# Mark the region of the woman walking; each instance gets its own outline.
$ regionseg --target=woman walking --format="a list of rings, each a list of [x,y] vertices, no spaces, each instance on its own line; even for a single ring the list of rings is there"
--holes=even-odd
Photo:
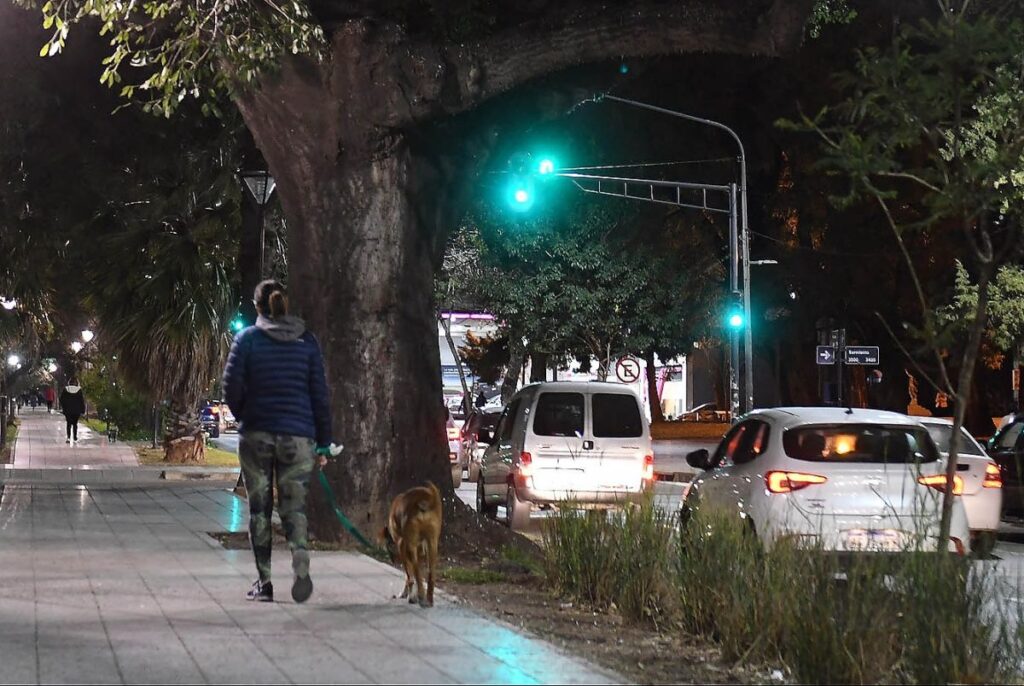
[[[258,315],[257,323],[236,335],[224,372],[223,389],[230,409],[239,422],[239,456],[250,509],[250,540],[259,577],[246,596],[251,600],[273,602],[273,588],[271,580],[271,519],[273,508],[272,486],[276,475],[279,500],[279,512],[292,554],[293,582],[291,595],[296,602],[305,602],[313,592],[310,576],[305,504],[308,485],[312,474],[316,445],[327,447],[332,439],[329,400],[320,347],[315,337],[306,330],[302,319],[288,315],[288,303],[284,287],[277,281],[265,280],[256,287],[254,301]]]
[[[77,431],[79,418],[85,413],[85,402],[81,387],[77,385],[77,381],[74,379],[65,387],[60,396],[60,406],[66,420],[66,444],[77,444]]]

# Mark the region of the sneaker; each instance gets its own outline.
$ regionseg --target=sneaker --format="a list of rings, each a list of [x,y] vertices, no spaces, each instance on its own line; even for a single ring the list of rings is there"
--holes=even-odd
[[[66,444],[70,445],[71,443],[71,439],[69,438],[67,439],[66,440]]]
[[[291,593],[293,600],[297,603],[303,603],[310,597],[313,589],[313,584],[309,574],[309,554],[307,550],[303,549],[298,549],[293,552],[293,558],[292,563],[294,575],[294,579]]]
[[[273,589],[272,582],[268,582],[264,583],[258,580],[256,580],[246,595],[247,600],[266,602],[273,602]]]

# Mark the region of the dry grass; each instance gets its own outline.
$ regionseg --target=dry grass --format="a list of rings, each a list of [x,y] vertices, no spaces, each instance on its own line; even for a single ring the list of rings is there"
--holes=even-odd
[[[239,468],[239,463],[237,454],[208,446],[205,450],[205,462],[195,466],[201,466],[221,468]],[[141,465],[158,466],[165,466],[169,464],[164,459],[165,455],[163,447],[151,448],[149,444],[139,443],[131,443],[134,449]]]

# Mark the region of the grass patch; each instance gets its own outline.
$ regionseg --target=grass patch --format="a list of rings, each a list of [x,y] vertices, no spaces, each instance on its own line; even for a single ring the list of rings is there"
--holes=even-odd
[[[15,418],[14,422],[9,424],[6,428],[6,440],[4,445],[0,447],[0,463],[6,464],[11,462],[14,449],[14,445],[20,428],[20,421]]]
[[[1005,599],[1019,594],[991,563],[980,564],[951,555],[909,551],[893,556],[861,555],[842,565],[835,555],[779,543],[766,553],[750,527],[733,513],[697,512],[680,530],[649,501],[620,515],[564,510],[544,523],[546,578],[560,593],[598,608],[617,607],[626,620],[651,622],[715,641],[727,659],[753,665],[784,665],[791,678],[801,683],[999,683],[1020,680],[1024,640],[1019,606]]]
[[[226,468],[239,468],[238,456],[234,453],[207,445],[205,449],[205,462],[196,466]],[[165,453],[162,447],[152,448],[150,444],[132,443],[140,464],[152,466],[165,466],[169,464],[164,459]]]
[[[509,580],[505,574],[493,570],[476,568],[456,567],[450,567],[441,571],[440,578],[445,581],[468,584],[478,584],[501,583]]]
[[[500,559],[504,562],[523,568],[531,574],[538,576],[543,576],[544,572],[544,559],[511,545],[504,545],[500,551]]]

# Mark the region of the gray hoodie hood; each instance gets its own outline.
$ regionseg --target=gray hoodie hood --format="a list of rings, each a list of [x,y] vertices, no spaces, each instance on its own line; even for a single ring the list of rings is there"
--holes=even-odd
[[[79,386],[73,385],[69,385],[65,387],[66,391],[71,394],[79,393],[81,389]]]
[[[305,325],[303,320],[297,317],[288,315],[282,317],[270,318],[260,315],[257,319],[255,326],[272,338],[279,341],[289,342],[298,340],[305,332]]]

